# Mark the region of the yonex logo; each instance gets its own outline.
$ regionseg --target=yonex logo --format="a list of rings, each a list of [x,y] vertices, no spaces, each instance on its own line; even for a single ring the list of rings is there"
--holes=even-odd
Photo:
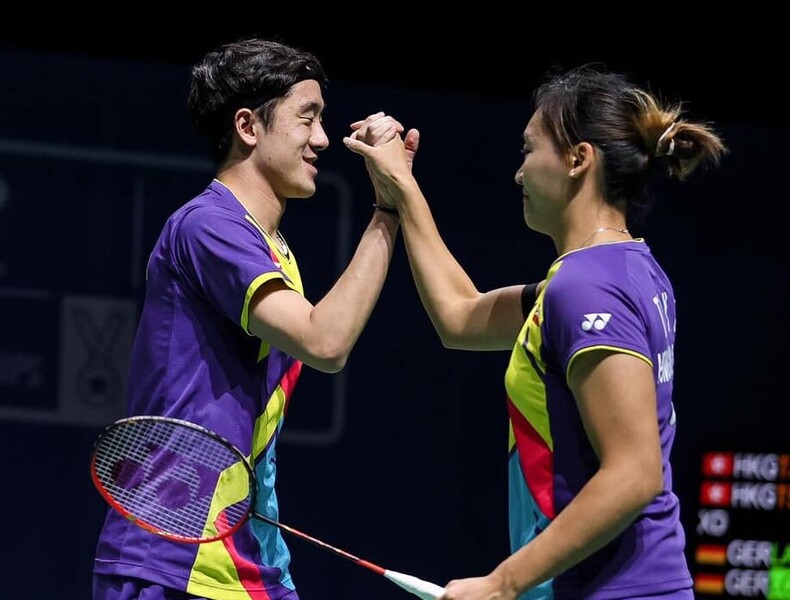
[[[581,325],[582,331],[589,331],[593,329],[600,331],[604,329],[608,323],[611,317],[611,313],[590,313],[584,315],[585,319]]]

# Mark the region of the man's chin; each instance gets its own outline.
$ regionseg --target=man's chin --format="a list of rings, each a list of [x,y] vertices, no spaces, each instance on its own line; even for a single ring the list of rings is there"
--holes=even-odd
[[[306,186],[300,189],[296,190],[290,195],[287,197],[290,199],[307,199],[315,195],[316,191],[316,186],[314,185],[309,187]]]

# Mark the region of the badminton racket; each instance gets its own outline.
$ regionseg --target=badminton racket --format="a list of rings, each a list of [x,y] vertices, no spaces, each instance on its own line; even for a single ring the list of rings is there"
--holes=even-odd
[[[255,511],[255,496],[257,492],[257,478],[249,461],[239,449],[218,434],[191,422],[161,416],[135,416],[118,420],[103,429],[94,444],[90,464],[91,477],[96,488],[110,506],[138,526],[167,539],[187,543],[204,543],[218,540],[234,534],[249,518],[256,518],[385,577],[402,588],[424,600],[435,600],[445,593],[442,587],[414,576],[384,568],[322,541]]]

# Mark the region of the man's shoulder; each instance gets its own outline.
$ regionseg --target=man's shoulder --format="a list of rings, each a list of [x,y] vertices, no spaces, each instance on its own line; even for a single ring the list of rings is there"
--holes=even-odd
[[[225,188],[213,182],[202,191],[185,202],[172,213],[168,220],[172,222],[181,222],[187,217],[199,219],[215,216],[244,216],[239,206],[229,194],[225,192]]]

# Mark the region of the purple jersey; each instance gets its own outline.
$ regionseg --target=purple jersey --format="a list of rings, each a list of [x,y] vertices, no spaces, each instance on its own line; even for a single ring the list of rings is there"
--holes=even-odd
[[[513,552],[530,541],[573,499],[598,468],[598,459],[588,440],[575,401],[566,381],[569,364],[582,352],[599,349],[628,353],[645,361],[653,367],[657,397],[657,410],[664,469],[664,489],[631,525],[611,543],[566,572],[521,597],[530,598],[614,599],[690,590],[692,583],[684,554],[685,538],[679,518],[679,500],[672,491],[670,455],[675,433],[675,414],[672,401],[676,308],[672,285],[642,240],[604,244],[572,251],[556,259],[549,271],[546,283],[517,339],[505,377],[510,422],[509,489],[511,543]]]
[[[295,258],[288,250],[282,251],[227,188],[215,179],[202,193],[177,210],[166,222],[148,262],[146,296],[131,357],[128,396],[128,415],[161,415],[191,421],[218,433],[246,453],[254,465],[259,483],[255,510],[277,520],[278,506],[274,487],[276,472],[275,445],[292,391],[300,372],[302,363],[248,333],[248,306],[256,290],[266,282],[277,278],[301,295],[304,291]],[[102,574],[141,578],[207,598],[276,600],[297,598],[289,571],[290,554],[278,529],[254,518],[228,539],[202,544],[170,542],[137,526],[110,509],[97,546],[94,571]]]

